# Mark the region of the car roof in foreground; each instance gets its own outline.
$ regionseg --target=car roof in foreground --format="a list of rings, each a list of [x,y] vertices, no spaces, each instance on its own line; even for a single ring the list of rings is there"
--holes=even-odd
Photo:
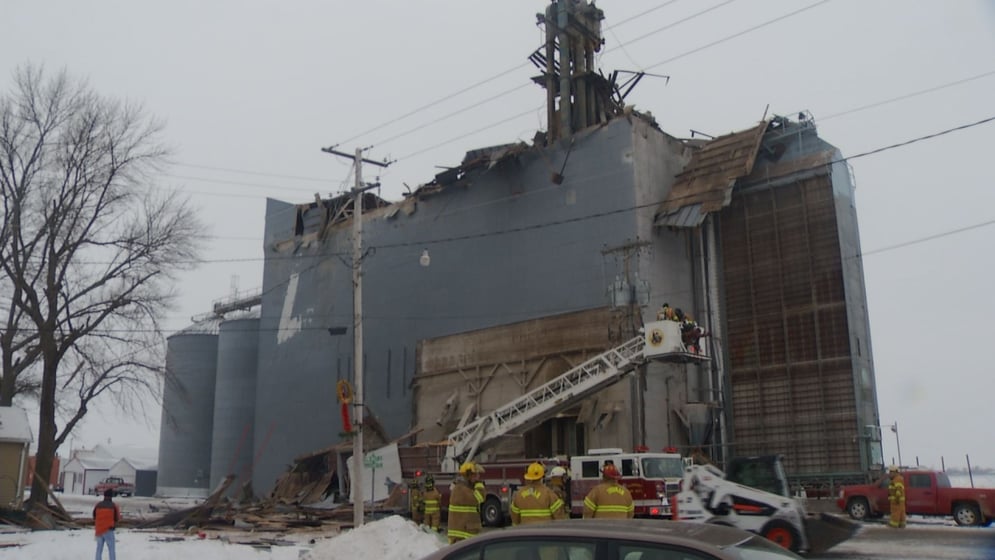
[[[607,538],[623,538],[629,540],[638,540],[655,541],[664,536],[674,543],[681,541],[698,544],[702,543],[719,548],[726,548],[743,542],[751,538],[752,534],[733,528],[709,524],[641,519],[572,519],[548,523],[519,526],[508,529],[524,536],[537,533],[547,536],[595,536]]]
[[[696,548],[724,549],[744,542],[755,536],[739,529],[718,525],[673,521],[637,519],[570,519],[547,523],[523,525],[485,532],[465,542],[470,543],[483,543],[493,540],[506,540],[538,538],[548,538],[619,539],[629,541],[641,541],[649,543],[658,543],[662,540],[675,545]]]

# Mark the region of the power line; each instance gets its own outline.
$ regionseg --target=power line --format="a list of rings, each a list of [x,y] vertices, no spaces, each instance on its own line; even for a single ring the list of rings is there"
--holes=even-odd
[[[647,67],[646,71],[656,67],[707,49],[722,43],[770,25],[806,11],[828,2],[831,0],[822,0],[806,7],[796,10],[741,31],[675,56]],[[519,114],[439,143],[435,145],[401,157],[397,161],[425,153],[476,133],[520,117],[531,112]],[[657,33],[698,16],[728,4],[736,0],[727,0],[722,3],[711,7],[668,26],[661,28],[627,43],[628,44],[647,36]],[[509,93],[521,89],[524,85],[508,90]],[[498,95],[488,99],[488,102],[503,96]],[[453,96],[448,96],[440,101],[448,99]],[[468,87],[460,92],[467,91]],[[478,82],[473,87],[482,83]],[[404,116],[410,116],[413,112]],[[442,118],[448,118],[447,114]],[[381,128],[385,125],[376,128]]]
[[[173,165],[201,169],[257,176],[279,178],[295,180],[316,182],[323,183],[328,183],[327,179],[294,175],[281,174],[261,172],[234,168],[212,166],[206,165],[181,162],[172,162]]]
[[[842,116],[877,107],[941,90],[951,87],[971,82],[988,76],[995,75],[995,70],[991,70],[986,72],[965,78],[898,96],[856,107],[818,118],[817,120],[821,122]]]
[[[502,230],[427,240],[394,243],[371,246],[374,250],[425,246],[523,232],[599,218],[640,209],[659,206],[665,200],[657,200],[639,205],[560,220],[535,224]],[[840,163],[861,158],[936,138],[955,132],[971,128],[995,121],[995,116],[987,118],[867,151],[804,168],[792,170],[788,175],[824,168],[835,163]],[[208,259],[187,261],[178,264],[203,264],[221,262],[243,262],[264,261],[268,259],[255,258]],[[320,258],[327,256],[340,256],[345,253],[322,253],[322,254],[298,256],[271,256],[269,259],[287,259]],[[82,262],[79,264],[106,264],[108,263]],[[764,181],[776,178],[767,176]],[[589,176],[587,180],[597,179]]]
[[[234,181],[219,179],[214,179],[201,177],[169,174],[167,173],[162,176],[185,180],[238,186],[259,189],[276,189],[284,191],[304,192],[313,193],[315,189],[309,189],[289,187],[269,184],[247,183],[239,181]],[[325,182],[326,186],[332,182],[326,179]]]
[[[348,143],[393,124],[459,96],[498,79],[518,70],[529,66],[529,62],[525,61],[491,76],[480,80],[456,91],[413,109],[405,113],[359,133],[339,142],[341,144]],[[630,17],[613,25],[610,29],[617,28],[646,14],[674,3],[679,0],[672,0],[660,6],[655,7]],[[513,91],[532,84],[527,83],[508,92]]]
[[[492,123],[463,134],[449,139],[442,142],[402,156],[394,161],[400,161],[428,152],[457,141],[472,135],[498,126],[526,115],[534,114],[536,111],[541,110],[543,106],[539,106]]]
[[[890,251],[926,242],[945,237],[989,226],[995,225],[995,219],[988,221],[946,231],[892,245],[856,254],[856,258],[860,258],[866,256]]]
[[[978,74],[917,91],[859,106],[816,118],[819,123],[838,117],[878,107],[975,81],[995,74],[995,69]],[[496,99],[504,95],[532,84],[523,84],[477,103],[430,122],[385,139],[376,144],[383,144],[418,131]],[[290,188],[282,186],[257,184],[206,178],[166,174],[166,176],[195,181],[260,188],[278,189],[283,191],[304,192],[311,193],[310,189]],[[214,193],[182,188],[183,192],[195,195],[259,199],[258,195]],[[445,145],[454,141],[500,124],[507,121],[502,121],[483,128],[475,130],[455,139],[436,145],[432,149]],[[239,173],[243,170],[188,164],[180,164],[195,167],[229,171]],[[248,171],[243,172],[247,174],[280,177],[294,177],[276,174],[266,174]],[[404,156],[405,158],[422,153],[422,151]],[[507,119],[511,120],[526,114],[523,113]],[[320,180],[327,185],[329,180]],[[339,190],[344,190],[340,183]]]
[[[719,4],[717,4],[686,17],[627,41],[616,46],[617,48],[621,48],[627,46],[651,36],[672,28],[722,7],[732,3],[737,0],[727,0]],[[606,52],[610,52],[609,48]]]
[[[419,131],[459,115],[472,109],[479,107],[504,96],[519,90],[534,85],[531,83],[524,83],[512,88],[455,111],[423,124],[371,144],[378,147],[379,146]]]
[[[483,79],[457,91],[437,99],[431,102],[416,108],[404,114],[387,121],[339,142],[341,144],[347,143],[352,141],[390,125],[403,120],[418,113],[454,98],[466,92],[470,91],[506,75],[528,65],[526,61],[488,78]]]
[[[664,201],[658,200],[648,203],[582,216],[495,231],[423,241],[386,244],[370,247],[375,250],[416,246],[425,246],[508,234],[539,229],[583,221],[658,206]],[[859,158],[910,145],[914,143],[936,138],[953,132],[963,130],[995,121],[995,115],[988,118],[908,140],[806,168],[794,170],[791,174],[796,174],[804,171],[822,168],[837,163]],[[890,246],[880,248],[854,255],[856,258],[885,252],[988,226],[995,224],[995,220],[989,220],[984,222],[942,232]],[[268,257],[272,260],[285,259],[323,258],[329,256],[341,257],[344,253],[332,253],[299,256]],[[217,259],[197,261],[191,261],[185,264],[215,262],[237,262],[267,260],[263,259]],[[298,274],[311,270],[324,263],[322,259],[296,272]],[[288,283],[289,279],[277,283],[262,293],[269,293]],[[80,262],[80,264],[101,264]]]
[[[660,5],[648,9],[633,15],[605,28],[607,30],[612,30],[625,24],[640,18],[645,15],[657,10],[664,8],[675,3],[680,0],[671,0]]]
[[[558,225],[562,225],[646,208],[660,206],[664,199],[639,205],[560,220],[536,224],[492,232],[484,232],[462,236],[456,236],[426,241],[413,241],[379,245],[378,249],[394,248],[429,245],[514,233],[518,233]],[[995,121],[995,115],[975,122],[958,126],[890,145],[834,160],[805,168],[793,170],[785,175],[792,175],[805,171],[823,168],[833,164],[860,158],[936,138],[954,132],[971,128]]]
[[[650,70],[663,65],[698,52],[752,32],[772,24],[794,16],[801,13],[826,3],[831,0],[820,0],[820,1],[805,7],[743,30],[734,34],[725,37],[656,63],[646,68]]]

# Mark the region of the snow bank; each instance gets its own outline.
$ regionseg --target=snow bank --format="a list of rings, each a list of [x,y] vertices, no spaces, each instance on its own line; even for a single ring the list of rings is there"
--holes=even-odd
[[[339,560],[345,558],[367,558],[381,560],[417,560],[445,546],[447,542],[444,536],[423,529],[414,523],[400,516],[392,516],[343,533],[337,537],[316,543],[312,550],[301,556],[302,560]]]

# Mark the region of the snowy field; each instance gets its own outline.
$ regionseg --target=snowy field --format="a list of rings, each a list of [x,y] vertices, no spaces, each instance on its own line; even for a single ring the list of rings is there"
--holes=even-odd
[[[367,558],[379,560],[416,560],[444,546],[446,541],[442,536],[424,531],[410,521],[398,516],[392,516],[340,534],[324,532],[253,533],[233,531],[212,531],[182,533],[173,531],[143,530],[123,528],[116,531],[118,558],[133,560],[171,560],[180,559],[215,560],[255,559],[264,560],[333,560],[353,558]],[[94,557],[95,545],[92,529],[64,531],[5,531],[0,528],[0,560],[74,560]],[[125,519],[136,521],[158,517],[168,509],[183,509],[198,503],[192,499],[116,498]],[[99,500],[93,496],[60,495],[59,500],[74,517],[89,517],[93,506]],[[260,547],[226,541],[250,540],[254,538],[278,541],[272,546]]]

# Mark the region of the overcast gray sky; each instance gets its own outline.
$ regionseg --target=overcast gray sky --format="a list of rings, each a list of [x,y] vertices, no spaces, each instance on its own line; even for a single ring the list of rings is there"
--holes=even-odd
[[[467,149],[529,139],[544,126],[544,92],[529,79],[538,73],[525,59],[542,41],[534,16],[548,4],[544,0],[344,1],[175,0],[171,2],[6,0],[0,46],[0,82],[7,91],[14,67],[30,62],[86,78],[100,93],[139,102],[167,123],[165,140],[175,149],[174,164],[160,184],[187,192],[209,228],[205,265],[182,278],[180,305],[167,324],[177,330],[233,289],[252,290],[261,284],[264,198],[303,202],[346,189],[351,181],[349,164],[319,150],[337,143],[343,151],[372,145],[370,158],[398,160],[379,176],[388,200],[431,179],[440,166],[456,166]],[[749,127],[768,112],[787,115],[810,110],[822,136],[849,156],[995,116],[995,5],[994,1],[774,0],[603,0],[606,45],[599,62],[603,70],[639,70],[671,76],[671,81],[646,77],[627,99],[641,110],[653,112],[665,132],[684,138],[691,129],[717,135]],[[995,380],[990,353],[992,341],[995,199],[990,170],[995,122],[853,160],[882,424],[898,422],[904,463],[963,465],[969,453],[973,464],[995,467],[995,440],[989,431]],[[105,442],[157,446],[159,410],[152,406],[148,420],[121,420],[103,406],[75,435],[74,446]],[[885,457],[897,457],[895,436],[885,428]],[[378,171],[367,166],[365,176],[373,181]]]

